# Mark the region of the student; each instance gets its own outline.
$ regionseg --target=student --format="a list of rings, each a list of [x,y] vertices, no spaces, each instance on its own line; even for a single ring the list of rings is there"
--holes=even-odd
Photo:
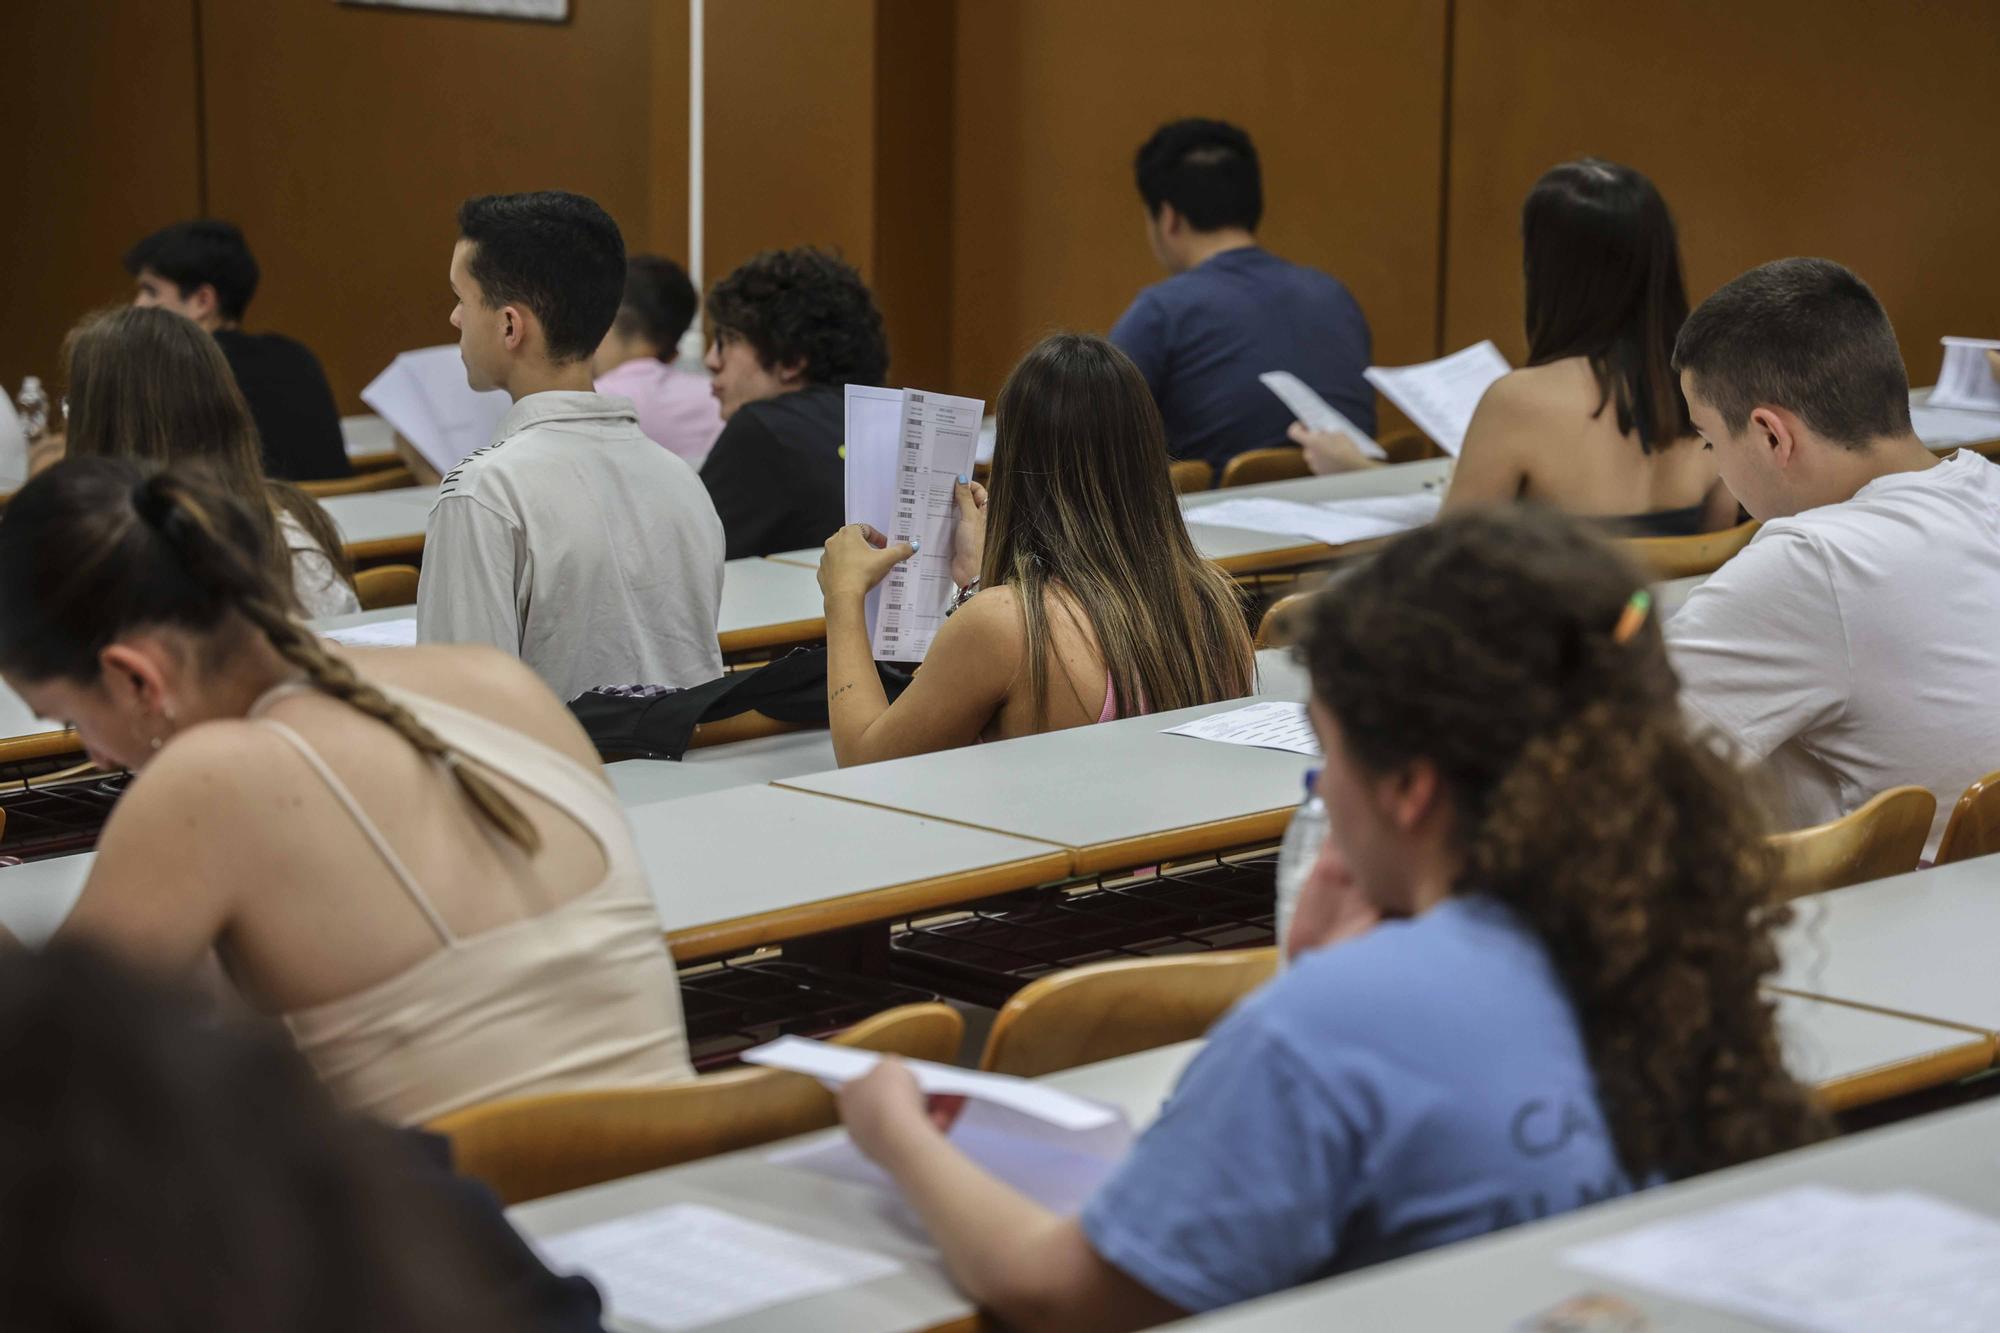
[[[760,253],[713,286],[707,307],[714,334],[706,361],[725,426],[701,474],[725,526],[730,559],[820,546],[845,520],[844,385],[879,385],[887,374],[888,350],[881,317],[870,292],[853,268],[828,251],[803,248]]]
[[[265,469],[272,477],[294,481],[334,479],[351,473],[334,398],[318,359],[304,345],[276,333],[250,334],[240,324],[259,284],[260,270],[239,228],[226,221],[203,219],[175,223],[142,239],[125,254],[122,264],[137,282],[133,305],[158,306],[189,318],[212,336],[227,360],[255,420],[263,444]]]
[[[531,672],[501,654],[458,646],[345,650],[311,636],[283,611],[265,568],[264,533],[244,506],[195,478],[99,458],[65,461],[22,489],[0,515],[0,675],[36,713],[72,724],[99,766],[138,772],[105,827],[87,883],[56,937],[90,939],[165,977],[187,975],[213,950],[250,1004],[284,1019],[295,1042],[344,1106],[398,1125],[420,1124],[470,1104],[513,1095],[664,1083],[689,1075],[675,971],[627,822],[579,725]]]
[[[1152,1325],[1626,1193],[1634,1183],[1683,1177],[1797,1146],[1825,1132],[1823,1116],[1783,1068],[1771,1005],[1758,986],[1778,965],[1770,932],[1788,916],[1773,887],[1774,860],[1742,780],[1682,726],[1669,667],[1635,567],[1576,522],[1550,510],[1506,508],[1456,517],[1403,537],[1329,590],[1316,611],[1305,649],[1331,834],[1295,923],[1292,965],[1218,1024],[1153,1125],[1077,1219],[1058,1217],[981,1172],[941,1135],[906,1069],[891,1061],[840,1092],[843,1117],[858,1146],[896,1178],[967,1294],[1015,1327],[1117,1329]]]
[[[1159,416],[1135,366],[1109,342],[1090,335],[1058,333],[1029,351],[1001,391],[990,495],[976,484],[960,484],[951,576],[961,588],[959,604],[937,636],[916,679],[891,706],[875,670],[865,616],[866,594],[913,551],[859,524],[844,528],[827,541],[818,577],[826,599],[829,725],[838,762],[845,766],[1239,697],[1254,687],[1254,655],[1234,582],[1196,552],[1186,532],[1166,468]]]
[[[1172,457],[1207,461],[1219,471],[1235,454],[1285,443],[1292,415],[1257,378],[1266,371],[1291,371],[1366,432],[1375,430],[1375,395],[1361,374],[1371,361],[1368,321],[1344,285],[1332,276],[1281,259],[1259,246],[1255,234],[1264,210],[1257,154],[1246,132],[1218,120],[1181,120],[1162,126],[1138,151],[1135,168],[1153,254],[1171,277],[1142,291],[1110,332],[1110,338],[1137,364],[1158,403]]]
[[[1750,543],[1693,593],[1670,623],[1669,641],[1688,709],[1766,767],[1784,791],[1793,828],[1830,820],[1899,784],[1927,786],[1940,802],[1926,854],[1934,853],[1950,811],[1968,783],[2000,766],[2000,715],[1991,698],[2000,666],[2000,468],[1967,449],[1940,461],[1913,434],[1905,366],[1888,315],[1863,281],[1831,260],[1800,258],[1765,264],[1724,285],[1695,311],[1681,331],[1674,359],[1696,428],[1710,446],[1729,489],[1763,525]]]
[[[590,199],[554,191],[469,199],[461,206],[449,281],[459,301],[451,316],[473,390],[505,389],[514,401],[490,443],[446,475],[428,524],[417,617],[420,641],[492,644],[528,663],[565,700],[597,687],[636,684],[688,687],[722,675],[717,629],[724,560],[721,524],[693,469],[642,433],[633,403],[594,392],[590,361],[617,313],[626,276],[623,242],[615,221]]]
[[[507,1224],[491,1194],[423,1159],[411,1139],[339,1114],[303,1063],[263,1029],[218,1022],[186,995],[147,982],[93,950],[61,944],[40,955],[10,949],[0,956],[0,1044],[10,1076],[0,1085],[0,1227],[9,1239],[0,1274],[0,1326],[19,1330],[86,1329],[96,1333],[354,1333],[456,1333],[467,1328],[512,1333],[599,1333],[600,1303],[586,1280],[552,1276]]]
[[[217,343],[188,320],[163,310],[125,306],[87,318],[65,340],[69,424],[65,449],[68,456],[124,458],[159,465],[200,464],[268,527],[266,547],[274,553],[273,577],[300,613],[311,619],[357,612],[361,608],[348,574],[338,530],[318,503],[292,485],[268,480],[261,466],[258,430]]]
[[[592,358],[596,392],[632,399],[643,433],[699,469],[724,425],[706,377],[674,367],[679,339],[688,328],[700,302],[685,270],[668,258],[639,254],[628,259],[623,297],[617,315]]]
[[[1445,503],[1445,511],[1524,498],[1603,520],[1622,535],[1675,536],[1732,526],[1737,520],[1737,502],[1718,478],[1715,458],[1698,446],[1669,358],[1688,308],[1673,221],[1654,184],[1633,169],[1593,158],[1552,167],[1529,192],[1522,218],[1529,363],[1488,388],[1472,418]]]

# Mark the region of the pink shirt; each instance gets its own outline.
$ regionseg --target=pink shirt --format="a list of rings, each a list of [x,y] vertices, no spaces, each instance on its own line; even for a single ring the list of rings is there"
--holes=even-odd
[[[699,469],[722,429],[723,422],[705,376],[681,370],[648,356],[619,365],[596,380],[596,392],[628,398],[636,405],[641,432]]]

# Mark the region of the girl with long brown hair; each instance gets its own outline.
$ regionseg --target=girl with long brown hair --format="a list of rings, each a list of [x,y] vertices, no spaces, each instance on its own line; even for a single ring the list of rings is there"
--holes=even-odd
[[[1322,595],[1305,648],[1331,834],[1295,916],[1291,966],[1218,1025],[1154,1124],[1076,1219],[1054,1216],[983,1173],[942,1137],[907,1070],[890,1061],[840,1096],[850,1134],[901,1183],[964,1289],[1014,1327],[1137,1328],[1587,1204],[1651,1182],[1696,1174],[1799,1146],[1827,1132],[1821,1110],[1784,1069],[1765,981],[1778,967],[1771,932],[1786,920],[1756,803],[1736,770],[1687,733],[1639,571],[1578,521],[1536,507],[1455,516],[1401,538]]]
[[[1010,376],[1000,395],[990,490],[961,481],[952,575],[965,592],[909,688],[891,706],[874,669],[864,611],[866,593],[914,551],[860,525],[844,527],[828,541],[820,569],[827,618],[829,717],[836,756],[846,766],[1239,697],[1254,685],[1254,656],[1237,592],[1229,577],[1194,550],[1172,489],[1161,421],[1145,381],[1127,357],[1103,338],[1058,333],[1032,348]]]
[[[68,406],[65,456],[125,458],[158,466],[201,465],[265,527],[272,576],[289,603],[309,618],[359,611],[337,528],[322,508],[298,487],[266,477],[257,428],[228,363],[210,335],[193,321],[163,308],[127,306],[101,312],[81,321],[64,342]]]
[[[657,1084],[688,1075],[677,980],[629,825],[582,729],[529,668],[497,651],[467,645],[348,650],[316,638],[291,617],[271,576],[265,517],[204,480],[112,459],[69,459],[27,484],[0,514],[0,675],[38,714],[72,724],[99,765],[138,772],[105,827],[88,881],[56,937],[85,937],[159,973],[186,974],[214,950],[245,999],[286,1021],[295,1041],[344,1105],[394,1123],[419,1123],[478,1101],[522,1093]]]

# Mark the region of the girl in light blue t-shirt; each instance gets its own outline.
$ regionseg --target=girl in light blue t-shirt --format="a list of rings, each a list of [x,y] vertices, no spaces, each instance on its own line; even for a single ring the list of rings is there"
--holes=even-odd
[[[897,1179],[969,1295],[1018,1327],[1138,1328],[1588,1204],[1653,1180],[1685,1176],[1797,1146],[1824,1133],[1822,1112],[1785,1071],[1762,980],[1777,967],[1771,932],[1785,920],[1756,803],[1735,771],[1687,733],[1639,571],[1581,523],[1550,511],[1511,506],[1457,516],[1403,537],[1323,594],[1305,644],[1331,833],[1293,924],[1294,965],[1219,1023],[1153,1125],[1077,1219],[1055,1215],[982,1172],[944,1138],[907,1071],[891,1061],[841,1092],[842,1113],[857,1144]]]

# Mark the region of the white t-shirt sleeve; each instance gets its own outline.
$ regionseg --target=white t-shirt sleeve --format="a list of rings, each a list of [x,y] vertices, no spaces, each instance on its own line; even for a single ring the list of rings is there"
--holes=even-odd
[[[417,607],[418,642],[490,644],[518,657],[522,654],[521,623],[517,600],[517,568],[521,553],[521,531],[512,521],[467,494],[442,496],[428,520]]]
[[[1690,717],[1729,738],[1747,760],[1762,760],[1786,743],[1834,721],[1848,700],[1851,665],[1848,641],[1826,559],[1806,533],[1780,529],[1759,537],[1693,593],[1664,628],[1670,659],[1682,683],[1682,704]]]

